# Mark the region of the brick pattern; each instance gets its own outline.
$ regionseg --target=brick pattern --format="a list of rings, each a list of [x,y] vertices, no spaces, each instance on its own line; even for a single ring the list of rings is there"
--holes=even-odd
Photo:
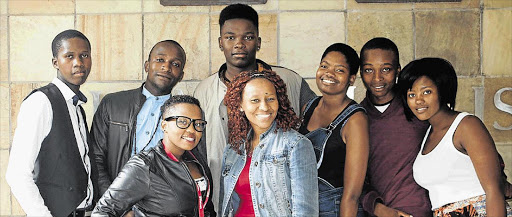
[[[320,94],[316,86],[315,76],[321,54],[328,45],[337,42],[348,43],[358,51],[367,40],[379,36],[391,38],[399,47],[402,67],[414,59],[429,56],[443,57],[452,62],[460,76],[456,109],[473,113],[482,112],[485,124],[497,144],[497,149],[505,159],[508,177],[512,176],[512,133],[494,128],[495,123],[507,128],[512,124],[511,114],[496,108],[494,98],[497,91],[504,88],[511,88],[512,28],[512,0],[463,0],[457,3],[439,3],[361,4],[353,0],[268,0],[266,5],[253,5],[260,15],[260,35],[263,45],[256,56],[270,64],[280,65],[294,70],[304,77],[314,91]],[[219,28],[218,17],[224,6],[193,6],[165,7],[160,5],[158,0],[44,0],[0,0],[0,216],[23,215],[23,211],[9,190],[4,178],[12,135],[15,129],[18,110],[23,98],[33,89],[46,84],[57,75],[51,64],[50,42],[56,34],[66,29],[77,29],[85,33],[91,41],[93,64],[89,80],[81,88],[90,101],[84,106],[89,124],[92,120],[95,108],[106,93],[139,87],[145,79],[146,75],[142,66],[152,46],[160,40],[174,39],[183,46],[187,54],[184,80],[175,87],[172,94],[192,94],[199,81],[214,73],[225,60],[218,47]],[[355,82],[354,97],[358,102],[365,97],[365,89],[359,77]],[[512,106],[512,91],[505,91],[500,96],[504,103]],[[482,89],[482,100],[476,100],[474,87]]]
[[[142,10],[142,0],[116,0],[112,1],[94,0],[73,0],[76,1],[76,13],[89,13],[96,14],[101,13],[99,14],[108,13],[140,13]]]
[[[19,0],[15,1],[2,1],[8,3],[9,10],[9,14],[13,15],[32,14],[43,14],[47,15],[58,14],[74,14],[75,5],[73,0],[47,0],[43,1],[35,0]]]
[[[64,30],[73,28],[74,16],[70,15],[62,16],[10,16],[9,19],[9,34],[9,66],[10,81],[50,81],[56,76],[56,72],[51,63],[52,56],[51,43],[54,37],[60,32]]]
[[[330,45],[337,42],[345,42],[345,17],[344,13],[336,12],[324,12],[320,13],[314,12],[285,12],[280,14],[279,45],[279,63],[284,66],[293,70],[305,77],[314,78],[323,52]]]
[[[497,76],[510,76],[510,70],[512,67],[512,63],[511,59],[512,55],[512,10],[485,10],[483,14],[482,40],[483,42],[483,55],[482,59],[483,67],[482,71],[484,75]]]
[[[76,17],[76,29],[82,32],[87,36],[91,43],[91,48],[92,66],[88,81],[111,81],[134,80],[141,80],[143,68],[142,65],[142,14],[107,14],[105,15],[80,15]]]
[[[7,27],[8,20],[7,16],[0,16],[0,81],[8,81],[8,30],[8,25]]]
[[[279,9],[282,10],[341,10],[345,9],[345,1],[343,0],[324,0],[308,1],[286,0],[280,0],[279,3]]]
[[[468,11],[420,11],[415,14],[416,54],[416,58],[427,57],[441,57],[450,61],[455,68],[458,75],[473,76],[480,74],[480,24],[479,20],[480,16],[478,10],[472,10]]]

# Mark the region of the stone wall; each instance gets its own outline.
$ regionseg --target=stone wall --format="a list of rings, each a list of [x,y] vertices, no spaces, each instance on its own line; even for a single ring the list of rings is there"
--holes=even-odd
[[[413,59],[430,56],[443,57],[452,62],[459,76],[459,86],[456,110],[479,114],[494,138],[499,151],[505,159],[508,176],[512,177],[512,130],[508,129],[512,124],[512,0],[463,0],[458,3],[359,4],[354,0],[268,0],[267,4],[254,6],[260,15],[260,35],[262,39],[262,48],[257,56],[271,64],[276,64],[291,68],[307,79],[313,89],[317,91],[314,76],[323,50],[329,45],[336,42],[344,42],[359,50],[366,41],[377,36],[385,36],[396,42],[401,53],[402,67]],[[16,126],[16,119],[21,101],[32,89],[48,83],[55,77],[56,73],[51,64],[51,41],[55,35],[66,29],[76,29],[81,31],[91,40],[93,65],[88,81],[80,88],[90,100],[86,105],[87,119],[91,122],[95,107],[106,93],[138,87],[146,77],[142,66],[153,44],[161,40],[174,39],[182,44],[188,55],[184,80],[175,88],[174,93],[192,93],[199,81],[216,72],[224,58],[218,47],[217,39],[219,35],[218,16],[224,6],[198,6],[162,7],[158,0],[0,0],[0,215],[24,215],[4,179],[8,159],[10,143]],[[353,97],[359,102],[364,96],[364,87],[358,77]],[[495,96],[497,92],[505,108],[500,110]]]

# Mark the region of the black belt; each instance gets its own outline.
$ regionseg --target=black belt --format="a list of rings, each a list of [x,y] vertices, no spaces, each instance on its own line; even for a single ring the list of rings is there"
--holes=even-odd
[[[89,211],[86,209],[80,208],[82,209],[77,209],[72,212],[67,216],[69,217],[86,217],[91,216],[91,211]]]

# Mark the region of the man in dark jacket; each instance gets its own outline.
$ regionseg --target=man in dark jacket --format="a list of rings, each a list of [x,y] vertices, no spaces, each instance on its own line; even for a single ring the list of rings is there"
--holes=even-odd
[[[174,40],[166,40],[157,43],[150,52],[148,60],[144,64],[145,71],[148,73],[146,81],[140,88],[108,94],[102,100],[94,116],[91,132],[92,142],[95,148],[95,160],[98,166],[99,178],[99,192],[101,196],[107,189],[131,156],[155,146],[164,134],[159,126],[160,112],[160,106],[170,97],[173,87],[182,79],[184,74],[183,70],[186,60],[185,50]]]

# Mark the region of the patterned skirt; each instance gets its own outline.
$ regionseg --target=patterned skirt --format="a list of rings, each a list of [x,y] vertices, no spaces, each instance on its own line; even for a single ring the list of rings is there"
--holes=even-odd
[[[434,216],[437,217],[487,217],[486,210],[486,197],[487,196],[483,195],[478,196],[467,199],[449,204],[446,205],[434,210]],[[506,217],[512,217],[512,209],[507,202],[506,207],[507,212]]]

